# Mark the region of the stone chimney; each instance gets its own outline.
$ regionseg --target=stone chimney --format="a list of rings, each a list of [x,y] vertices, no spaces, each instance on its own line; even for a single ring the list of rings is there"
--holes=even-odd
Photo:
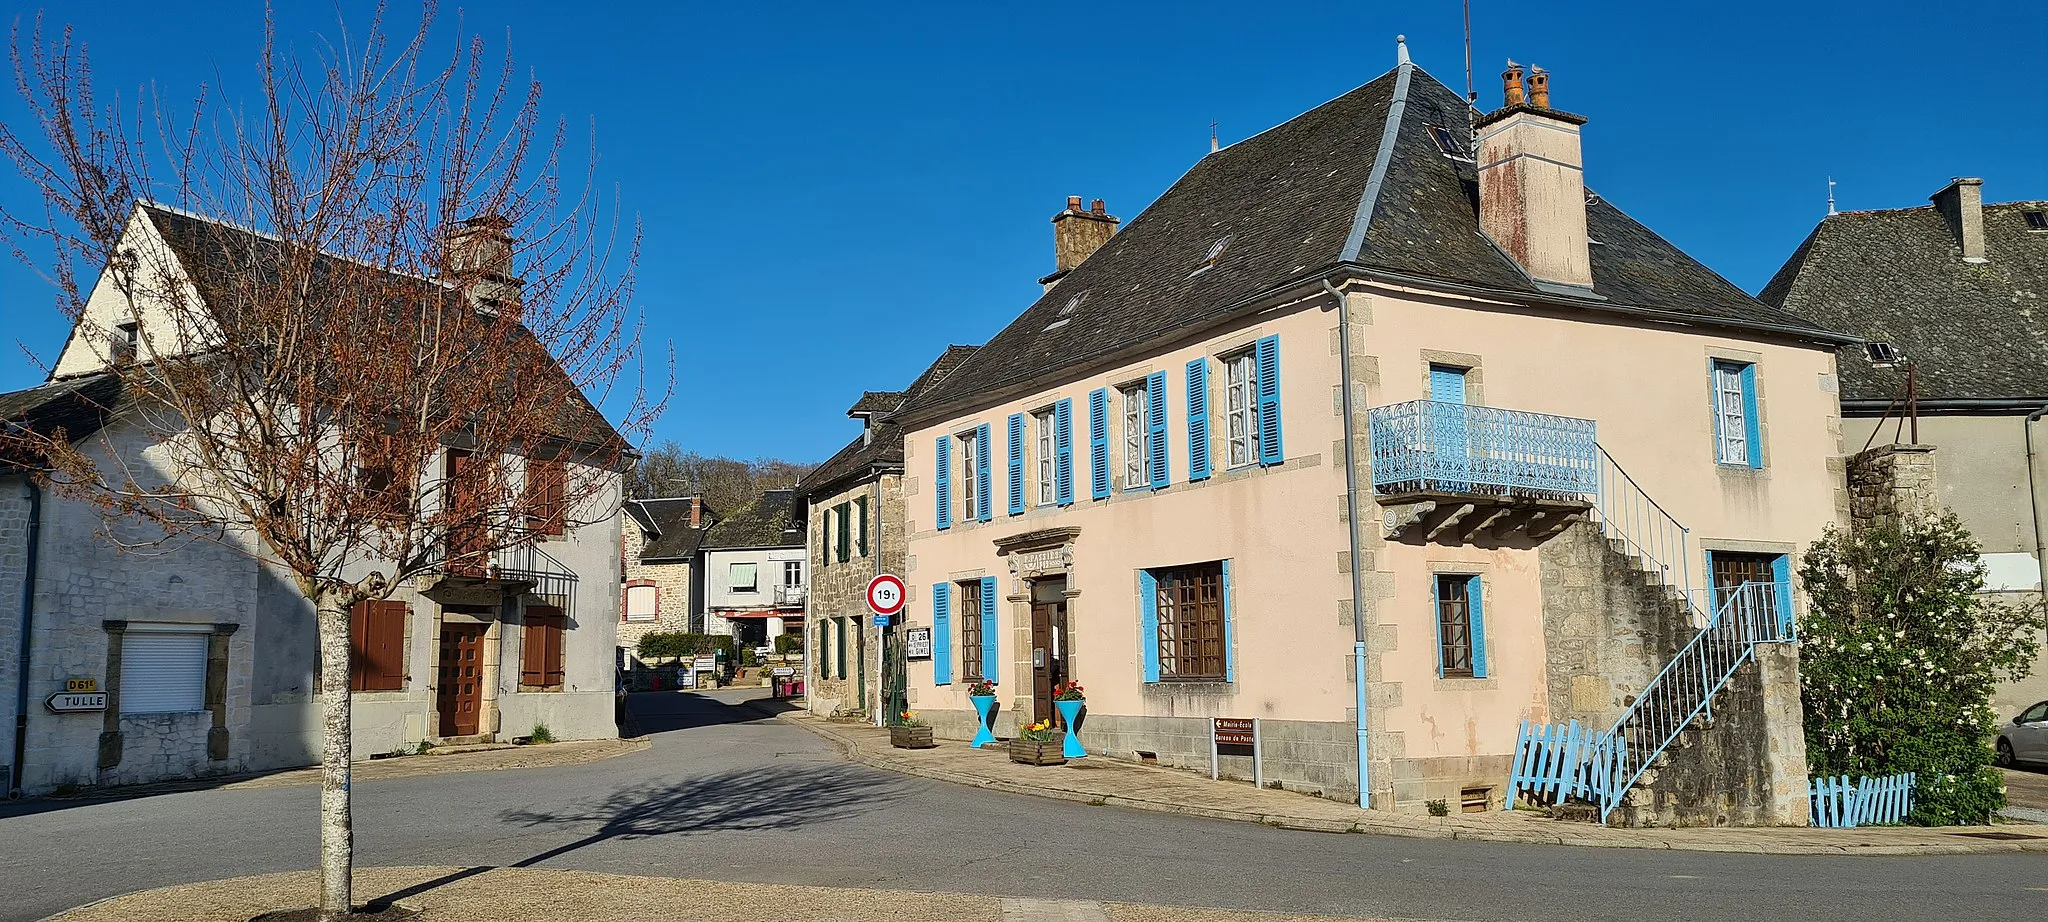
[[[1986,262],[1988,258],[1985,244],[1981,186],[1982,178],[1960,177],[1951,180],[1949,184],[1930,198],[1946,222],[1964,262],[1979,263]]]
[[[1120,219],[1106,213],[1104,201],[1096,198],[1087,210],[1083,210],[1081,196],[1069,196],[1066,208],[1051,219],[1055,230],[1056,269],[1054,273],[1039,280],[1048,290],[1064,276],[1109,241],[1119,227]]]
[[[487,214],[462,221],[450,232],[447,244],[445,281],[462,288],[476,307],[487,310],[496,310],[509,306],[515,313],[520,303],[524,280],[513,275],[513,238],[509,235],[510,221],[497,214]]]
[[[1550,108],[1549,76],[1543,69],[1532,67],[1525,92],[1523,67],[1510,60],[1503,77],[1505,106],[1479,119],[1473,127],[1477,135],[1480,228],[1540,286],[1558,286],[1568,291],[1588,289],[1592,286],[1580,133],[1585,117]]]

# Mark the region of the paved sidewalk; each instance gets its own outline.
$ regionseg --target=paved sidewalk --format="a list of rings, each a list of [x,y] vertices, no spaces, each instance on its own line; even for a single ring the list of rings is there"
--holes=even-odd
[[[947,740],[932,750],[892,749],[885,730],[791,713],[779,717],[837,742],[855,762],[907,774],[1020,794],[1269,825],[1289,829],[1517,843],[1799,855],[1902,855],[1969,854],[2027,851],[2048,852],[2048,825],[2007,824],[1994,827],[1819,829],[1779,827],[1618,829],[1589,823],[1555,821],[1533,811],[1503,811],[1436,818],[1418,814],[1372,811],[1309,795],[1255,788],[1243,782],[1213,782],[1196,774],[1097,756],[1058,766],[1035,767],[1011,763],[1001,750],[971,750],[964,742]],[[2025,838],[1986,839],[1984,833]]]
[[[1228,922],[1248,919],[1263,922],[1373,922],[1359,917],[1308,916],[1067,900],[1021,899],[962,894],[751,884],[520,868],[399,867],[358,869],[354,878],[358,902],[386,901],[418,912],[419,922],[531,922],[536,919],[587,922],[643,922],[658,919],[709,919],[757,922]],[[292,872],[149,890],[95,903],[52,916],[45,922],[243,922],[271,910],[310,906],[318,891],[314,872]]]

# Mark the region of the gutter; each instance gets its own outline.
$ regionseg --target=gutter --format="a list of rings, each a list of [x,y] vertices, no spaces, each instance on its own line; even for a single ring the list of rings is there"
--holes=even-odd
[[[1359,537],[1358,465],[1356,460],[1353,384],[1348,308],[1348,298],[1325,278],[1321,284],[1337,301],[1340,342],[1340,366],[1344,440],[1344,467],[1346,487],[1347,531],[1350,560],[1352,616],[1354,624],[1354,643],[1357,768],[1360,808],[1370,809],[1370,774],[1367,693],[1366,628],[1361,543]]]
[[[2043,405],[2028,415],[2023,422],[2023,436],[2028,479],[2028,493],[2035,537],[2035,555],[2041,580],[2040,591],[2048,597],[2048,538],[2044,538],[2040,500],[2035,473],[2035,451],[2032,436],[2033,425],[2048,414],[2048,405]]]
[[[2006,415],[2033,411],[2043,406],[2044,400],[2040,397],[2010,397],[2006,398],[1952,398],[1920,399],[1915,402],[1921,415]],[[1844,399],[1841,404],[1845,416],[1865,417],[1883,415],[1896,404],[1891,399]]]
[[[26,557],[20,606],[20,624],[17,672],[16,707],[10,779],[6,796],[13,799],[21,796],[23,771],[26,753],[30,692],[30,672],[33,637],[34,594],[38,576],[39,547],[42,524],[42,492],[32,479],[24,478],[30,507],[27,531]]]

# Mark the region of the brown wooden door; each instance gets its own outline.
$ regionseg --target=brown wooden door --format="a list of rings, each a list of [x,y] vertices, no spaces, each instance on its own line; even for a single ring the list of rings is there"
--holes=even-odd
[[[1064,580],[1037,580],[1032,585],[1032,661],[1034,721],[1059,720],[1053,697],[1056,687],[1068,680],[1068,661],[1070,657]]]
[[[480,730],[484,680],[483,655],[486,625],[463,623],[444,623],[441,630],[436,702],[439,718],[439,735],[444,737],[476,735]]]

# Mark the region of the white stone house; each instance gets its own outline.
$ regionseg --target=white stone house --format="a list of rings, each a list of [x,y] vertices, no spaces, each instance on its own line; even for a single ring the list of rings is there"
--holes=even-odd
[[[298,766],[316,762],[319,742],[315,613],[281,568],[231,543],[181,538],[139,554],[120,550],[107,533],[149,535],[141,522],[107,522],[98,510],[40,488],[29,464],[0,462],[0,689],[0,716],[13,730],[0,772],[9,791],[32,796],[63,786],[95,787]],[[566,463],[569,476],[598,478],[597,493],[526,547],[500,553],[489,578],[429,577],[401,587],[388,601],[361,605],[355,614],[354,753],[359,759],[432,740],[518,737],[545,723],[557,739],[614,737],[615,638],[621,600],[619,473]],[[136,418],[111,367],[123,345],[88,332],[149,323],[155,317],[147,303],[132,311],[102,278],[45,386],[0,396],[0,422],[35,427],[61,427],[95,462],[145,472],[170,470],[151,431]],[[212,265],[192,250],[198,243],[246,233],[195,215],[144,205],[130,219],[128,243],[168,254],[204,300]],[[564,411],[562,441],[618,439],[617,433],[586,400]],[[51,696],[87,687],[105,695],[103,708],[65,709]],[[540,467],[514,456],[505,466],[521,479]],[[455,478],[457,449],[429,469]]]
[[[705,633],[733,636],[738,648],[769,646],[781,633],[801,631],[808,583],[804,528],[794,489],[771,489],[710,527],[699,547],[699,565],[702,569],[700,602]]]

